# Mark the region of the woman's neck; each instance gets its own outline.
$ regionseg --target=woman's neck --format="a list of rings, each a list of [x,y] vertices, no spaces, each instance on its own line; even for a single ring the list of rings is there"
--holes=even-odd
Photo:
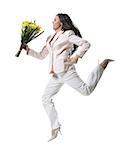
[[[60,26],[59,28],[55,29],[55,32],[63,31],[62,30]]]

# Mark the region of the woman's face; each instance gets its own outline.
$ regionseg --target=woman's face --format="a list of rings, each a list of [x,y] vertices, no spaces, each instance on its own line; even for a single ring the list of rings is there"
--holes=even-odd
[[[53,29],[55,30],[62,29],[62,24],[58,16],[55,16],[55,17],[52,23],[53,23]]]

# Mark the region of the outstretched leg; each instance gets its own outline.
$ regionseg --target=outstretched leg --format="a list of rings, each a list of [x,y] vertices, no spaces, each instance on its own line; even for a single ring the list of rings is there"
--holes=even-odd
[[[96,67],[91,73],[88,78],[86,82],[85,82],[80,78],[75,69],[73,69],[67,72],[65,76],[64,77],[64,83],[66,83],[72,87],[73,88],[80,92],[81,94],[86,95],[90,95],[92,93],[100,79],[103,73],[103,72],[109,63],[110,62],[115,60],[110,59],[106,59],[103,61],[98,65]]]
[[[42,97],[42,102],[44,107],[51,122],[51,127],[52,129],[56,129],[56,128],[60,127],[60,125],[58,121],[58,117],[57,112],[55,109],[55,108],[54,104],[52,100],[53,100],[52,97],[56,94],[57,94],[61,87],[62,87],[63,83],[61,82],[60,82],[59,78],[52,77],[49,81],[45,89],[44,93]]]
[[[104,69],[101,65],[98,65],[91,73],[88,78],[86,82],[83,81],[79,76],[76,71],[77,70],[70,70],[64,77],[64,83],[68,84],[70,86],[78,91],[83,95],[90,95],[92,93],[100,79],[101,75],[102,76]]]

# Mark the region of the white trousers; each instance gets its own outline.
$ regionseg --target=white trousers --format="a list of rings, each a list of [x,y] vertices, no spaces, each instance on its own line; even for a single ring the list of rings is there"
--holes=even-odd
[[[57,94],[60,89],[63,85],[65,83],[67,84],[83,95],[90,95],[92,93],[96,86],[104,70],[100,65],[97,65],[94,69],[90,74],[86,82],[84,83],[82,79],[81,79],[77,73],[75,68],[73,68],[69,70],[66,72],[61,73],[57,74],[57,77],[51,77],[46,87],[43,95],[42,98],[43,105],[51,122],[51,128],[54,129],[58,128],[60,125],[59,121],[58,120],[58,115],[53,102],[53,98],[52,97],[56,94]]]

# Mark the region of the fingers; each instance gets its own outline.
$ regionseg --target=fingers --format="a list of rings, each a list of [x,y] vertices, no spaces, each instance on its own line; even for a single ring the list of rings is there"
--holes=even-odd
[[[23,44],[21,45],[22,49],[26,49],[26,45]]]
[[[27,44],[22,44],[22,48],[27,51],[29,50],[29,48]]]
[[[64,63],[65,67],[64,65],[66,72],[68,70],[70,66],[74,64],[73,62],[67,61]]]
[[[76,64],[78,62],[78,58],[76,57],[72,57],[70,61],[71,61],[71,62]]]
[[[65,60],[64,58],[64,62],[69,62],[70,60],[70,58],[66,58]]]
[[[67,67],[77,63],[78,62],[78,58],[76,57],[71,57],[73,58],[68,58],[64,59],[65,66]]]

